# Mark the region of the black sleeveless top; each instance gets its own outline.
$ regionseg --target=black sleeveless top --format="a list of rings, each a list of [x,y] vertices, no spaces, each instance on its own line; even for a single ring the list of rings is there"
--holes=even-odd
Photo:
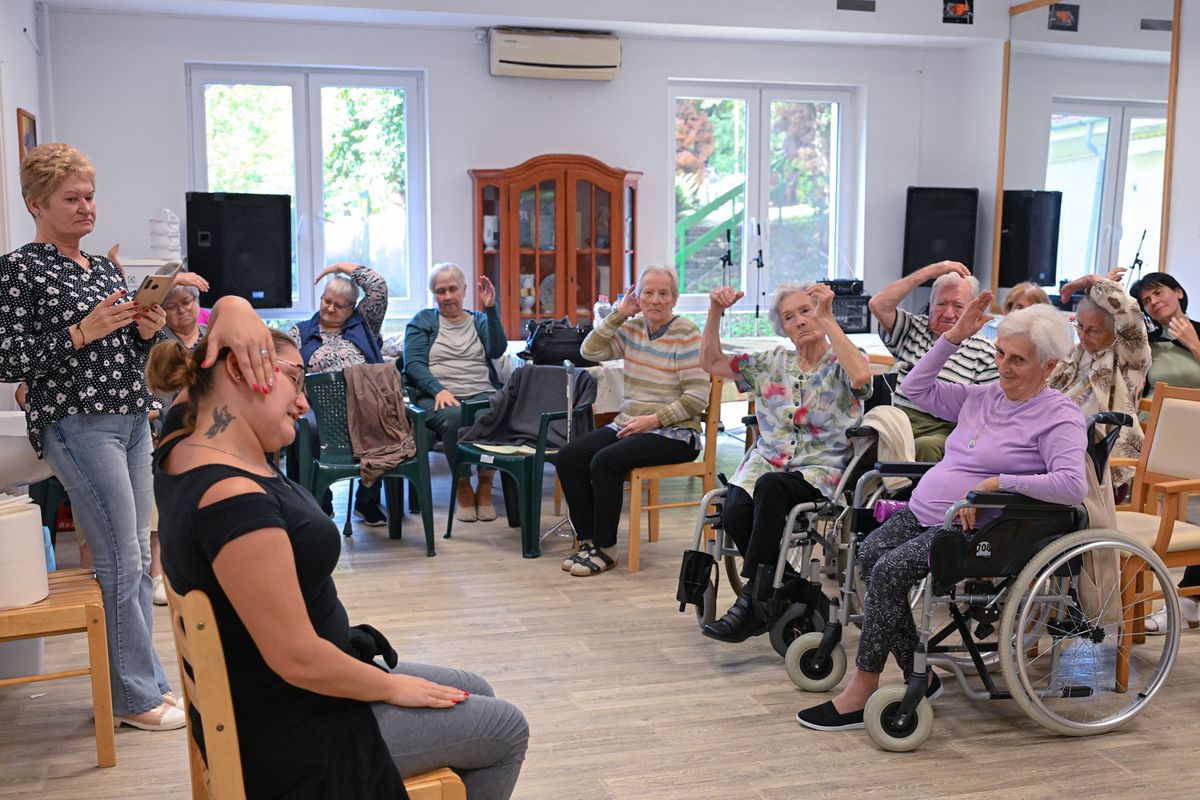
[[[291,541],[300,587],[310,620],[318,635],[345,651],[349,640],[349,622],[331,577],[340,552],[340,532],[307,491],[284,476],[265,477],[228,465],[205,465],[174,476],[161,471],[161,462],[181,438],[163,444],[155,453],[155,494],[160,514],[159,533],[164,570],[179,595],[198,588],[206,592],[212,602],[224,648],[238,732],[247,798],[381,798],[406,798],[402,780],[390,756],[369,703],[317,694],[288,684],[270,669],[222,590],[212,570],[212,562],[226,542],[264,528],[283,528]],[[233,476],[250,478],[263,488],[266,494],[243,494],[198,510],[199,500],[214,483]],[[175,407],[164,421],[164,436],[180,427],[181,416]],[[198,723],[193,728],[203,749]]]

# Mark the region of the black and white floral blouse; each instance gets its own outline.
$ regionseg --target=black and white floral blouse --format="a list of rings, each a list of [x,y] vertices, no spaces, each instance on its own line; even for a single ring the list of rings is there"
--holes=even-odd
[[[75,351],[69,328],[86,317],[103,298],[127,286],[121,270],[106,257],[82,253],[92,264],[88,271],[47,243],[30,243],[0,258],[0,382],[28,382],[27,421],[29,439],[38,455],[42,455],[42,429],[74,414],[138,414],[162,406],[145,385],[144,368],[149,349],[164,338],[160,331],[152,340],[142,340],[133,323]]]

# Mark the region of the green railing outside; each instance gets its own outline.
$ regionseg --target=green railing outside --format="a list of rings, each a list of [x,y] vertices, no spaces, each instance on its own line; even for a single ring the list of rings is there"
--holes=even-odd
[[[732,188],[690,215],[679,220],[675,225],[676,242],[680,244],[675,255],[675,263],[681,286],[685,285],[685,267],[687,258],[716,238],[725,235],[726,231],[733,231],[740,225],[744,215],[744,205],[729,218],[718,223],[692,242],[684,244],[687,231],[703,222],[713,213],[727,203],[733,202],[745,193],[745,183]]]

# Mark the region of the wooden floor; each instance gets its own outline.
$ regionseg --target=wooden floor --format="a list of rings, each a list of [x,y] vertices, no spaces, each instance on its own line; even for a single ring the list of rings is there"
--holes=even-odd
[[[442,541],[448,482],[439,456],[435,476],[439,556],[426,559],[418,518],[408,518],[403,542],[389,541],[385,529],[358,528],[346,543],[335,580],[353,622],[369,622],[387,633],[403,659],[446,664],[477,671],[527,715],[532,731],[529,753],[515,797],[530,800],[702,800],[719,798],[773,800],[842,795],[917,798],[1115,796],[1148,790],[1192,796],[1200,770],[1193,755],[1200,730],[1199,638],[1187,634],[1172,678],[1155,704],[1123,730],[1102,737],[1073,739],[1052,735],[1023,716],[1013,701],[972,702],[951,681],[936,707],[935,732],[917,753],[889,755],[873,747],[864,732],[818,733],[799,728],[794,712],[831,695],[806,695],[794,688],[764,636],[736,646],[702,638],[692,612],[680,614],[674,598],[680,551],[690,544],[694,515],[690,510],[670,511],[661,541],[642,545],[642,572],[631,576],[621,566],[594,578],[573,578],[559,569],[569,541],[548,538],[542,559],[521,559],[518,535],[502,521],[456,525],[454,540]],[[88,684],[83,678],[0,689],[0,797],[70,798],[188,797],[185,732],[150,733],[124,728],[117,735],[117,767],[96,769]],[[83,637],[59,637],[46,644],[46,667],[56,669],[85,659]],[[156,644],[170,676],[178,675],[165,609],[156,609]],[[741,446],[729,441],[722,446],[722,465],[730,472]],[[66,536],[58,548],[64,567],[74,564],[72,541]],[[698,486],[680,480],[673,493],[695,492]]]

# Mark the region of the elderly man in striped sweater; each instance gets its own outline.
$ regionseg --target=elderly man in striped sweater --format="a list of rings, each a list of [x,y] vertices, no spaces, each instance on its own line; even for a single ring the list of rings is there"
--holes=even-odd
[[[632,468],[694,461],[701,448],[701,419],[708,401],[710,379],[699,363],[701,332],[696,324],[673,313],[679,294],[678,275],[672,267],[652,266],[645,268],[615,311],[598,323],[582,344],[581,355],[593,361],[624,359],[623,402],[615,421],[574,441],[561,450],[555,464],[580,546],[578,553],[566,559],[561,566],[573,576],[593,576],[614,566],[617,558],[617,531],[623,504],[623,483]]]
[[[896,357],[901,381],[929,350],[937,339],[951,329],[980,290],[978,281],[961,262],[943,261],[928,265],[890,285],[870,300],[870,310],[880,323],[880,334],[891,353]],[[975,333],[964,340],[961,346],[948,360],[937,376],[939,380],[968,385],[992,383],[998,379],[993,342]],[[943,456],[946,438],[954,428],[954,423],[921,411],[898,388],[894,394],[894,403],[904,411],[912,424],[917,460],[921,462],[938,462]],[[913,290],[931,280],[933,284],[928,314],[913,314],[897,307]]]

